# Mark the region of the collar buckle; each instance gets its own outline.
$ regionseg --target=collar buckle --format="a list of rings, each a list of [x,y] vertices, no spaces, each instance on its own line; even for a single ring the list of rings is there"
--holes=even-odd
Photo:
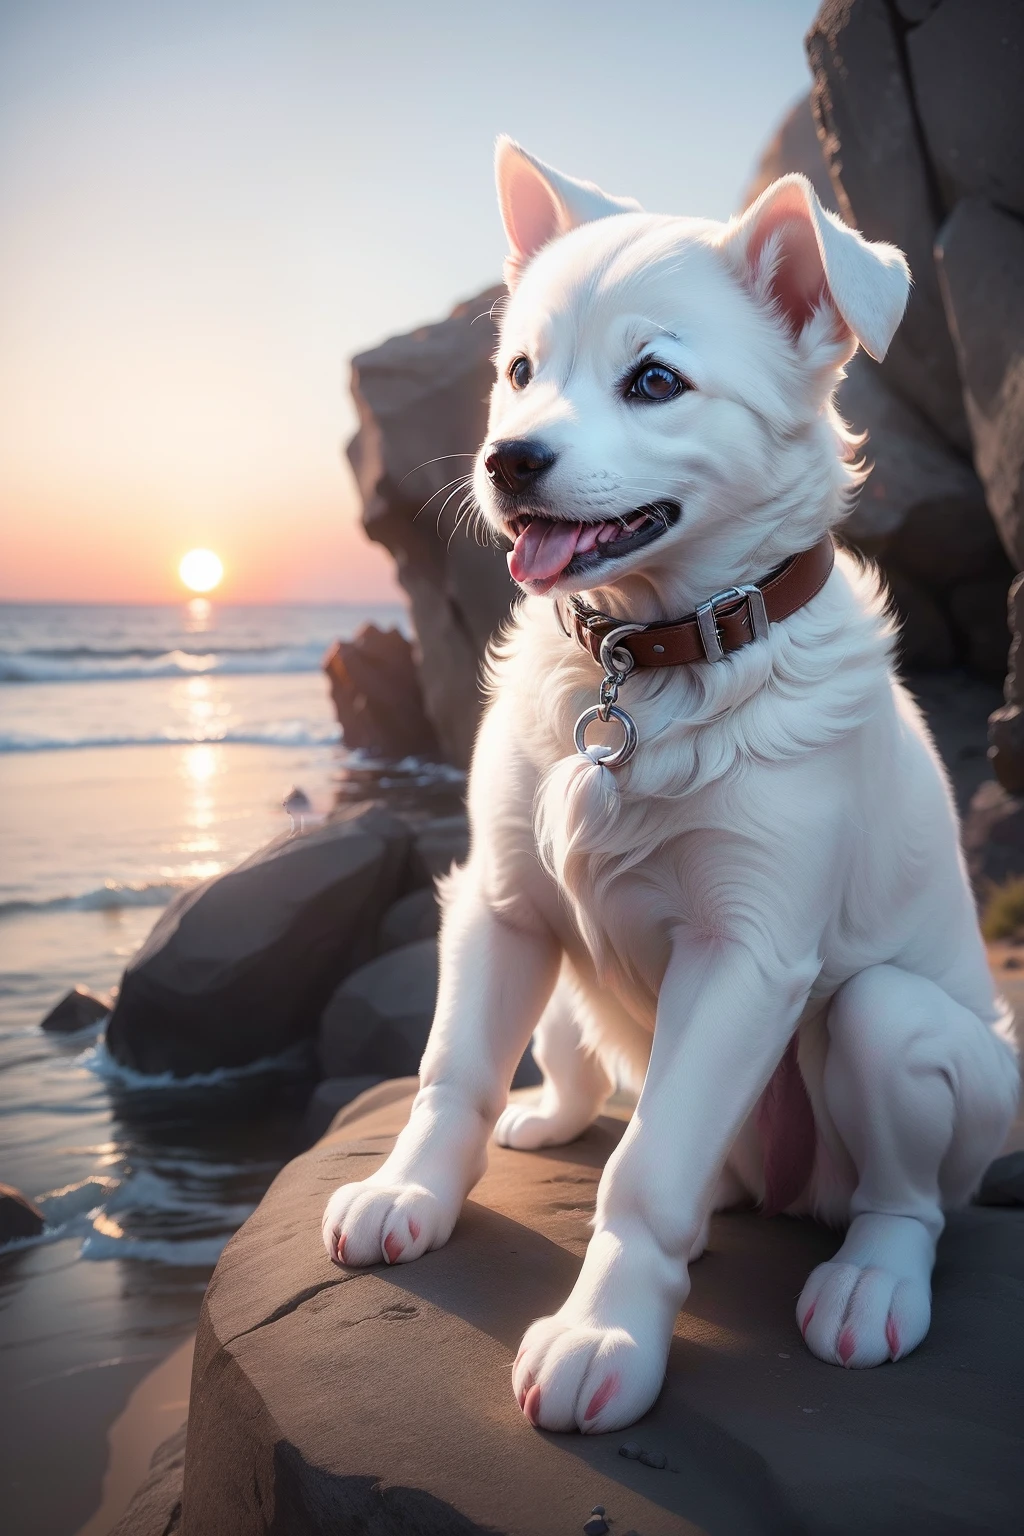
[[[746,600],[752,630],[755,639],[767,639],[770,632],[770,625],[762,592],[756,585],[749,584],[721,590],[695,609],[696,618],[706,658],[710,663],[723,660],[725,655],[717,622],[717,610],[731,602]]]

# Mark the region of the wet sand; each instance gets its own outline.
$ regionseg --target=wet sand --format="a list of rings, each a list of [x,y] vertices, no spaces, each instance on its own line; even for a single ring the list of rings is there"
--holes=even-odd
[[[132,1392],[123,1410],[111,1426],[107,1437],[108,1458],[99,1507],[76,1536],[107,1536],[122,1516],[137,1488],[147,1473],[154,1452],[187,1418],[194,1336],[187,1340],[145,1377]]]

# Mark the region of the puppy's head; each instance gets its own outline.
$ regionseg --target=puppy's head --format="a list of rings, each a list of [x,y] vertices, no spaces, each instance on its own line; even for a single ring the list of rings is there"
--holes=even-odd
[[[892,246],[869,243],[821,207],[807,179],[792,174],[772,184],[743,216],[729,223],[645,214],[637,204],[565,177],[503,138],[496,153],[499,202],[511,250],[505,269],[511,297],[504,313],[487,437],[474,470],[474,493],[493,530],[511,540],[510,571],[527,593],[613,589],[635,576],[662,593],[699,602],[714,586],[755,579],[787,554],[813,541],[843,510],[844,432],[830,401],[843,366],[860,344],[875,358],[883,357],[906,304],[910,277],[903,256]]]

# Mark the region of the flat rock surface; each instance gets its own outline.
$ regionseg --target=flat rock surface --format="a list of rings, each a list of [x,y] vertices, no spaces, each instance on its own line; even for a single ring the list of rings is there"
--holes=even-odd
[[[183,1527],[190,1536],[248,1536],[252,1533],[504,1533],[508,1536],[562,1536],[582,1529],[594,1506],[603,1504],[612,1533],[657,1536],[683,1532],[905,1535],[1018,1531],[1024,1488],[1024,1211],[976,1208],[953,1218],[939,1250],[933,1330],[920,1349],[897,1366],[847,1372],[825,1365],[805,1351],[793,1320],[794,1303],[809,1269],[835,1251],[836,1237],[813,1223],[745,1214],[715,1217],[709,1251],[694,1269],[693,1293],[676,1329],[667,1382],[654,1410],[630,1430],[594,1438],[532,1431],[513,1400],[509,1372],[522,1332],[532,1319],[559,1306],[579,1269],[601,1168],[625,1122],[610,1114],[571,1147],[527,1154],[497,1148],[448,1246],[414,1264],[348,1272],[330,1267],[319,1236],[322,1206],[335,1184],[373,1172],[407,1115],[413,1084],[392,1081],[342,1111],[327,1139],[283,1170],[260,1207],[226,1248],[207,1293],[197,1344],[185,1477]],[[664,1470],[619,1455],[627,1441],[668,1462]]]

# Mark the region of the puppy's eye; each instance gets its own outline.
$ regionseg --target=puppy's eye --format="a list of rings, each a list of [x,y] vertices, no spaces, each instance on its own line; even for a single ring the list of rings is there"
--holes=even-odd
[[[513,361],[508,370],[508,377],[513,389],[522,390],[529,384],[532,378],[532,367],[528,358],[520,356]]]
[[[631,380],[627,392],[627,398],[636,399],[648,402],[662,402],[675,398],[691,387],[681,376],[667,366],[659,364],[644,364]]]

